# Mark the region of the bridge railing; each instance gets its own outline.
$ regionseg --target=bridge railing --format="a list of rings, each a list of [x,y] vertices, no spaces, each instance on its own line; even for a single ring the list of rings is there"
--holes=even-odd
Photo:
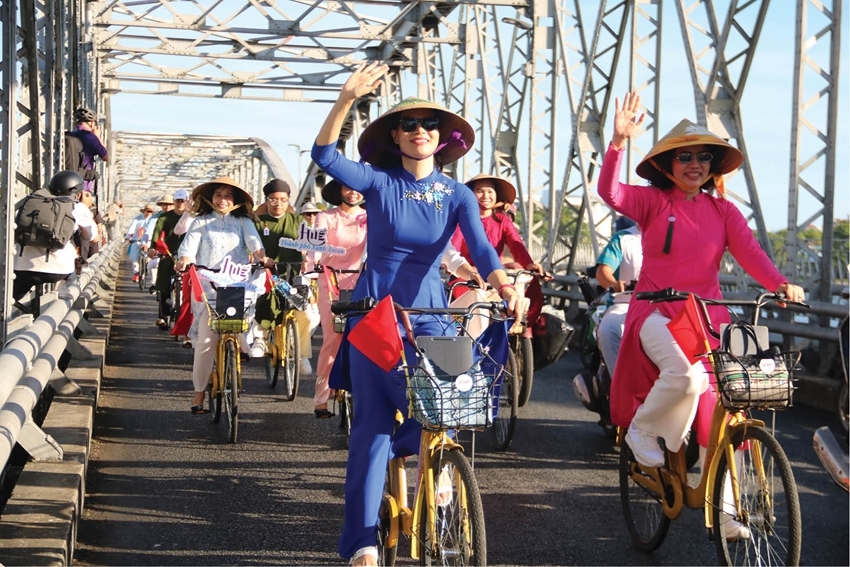
[[[41,314],[25,329],[15,335],[0,352],[0,466],[0,471],[5,468],[15,444],[19,443],[34,457],[61,459],[63,454],[61,446],[39,428],[32,420],[32,412],[57,368],[60,358],[69,346],[75,343],[74,333],[83,320],[83,314],[97,295],[97,290],[107,266],[122,249],[122,242],[117,240],[112,242],[90,260],[75,283],[69,285],[70,299],[57,299],[43,306]]]

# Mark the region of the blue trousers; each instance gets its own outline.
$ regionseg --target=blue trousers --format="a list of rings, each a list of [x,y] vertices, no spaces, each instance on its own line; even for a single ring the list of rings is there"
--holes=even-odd
[[[345,488],[345,520],[338,547],[340,556],[349,559],[359,548],[376,545],[378,517],[389,459],[418,454],[421,425],[412,418],[407,418],[406,382],[404,372],[394,369],[386,373],[345,340],[340,349],[347,349],[348,361],[355,409],[349,446]],[[456,335],[454,326],[444,318],[437,319],[431,315],[412,318],[416,336]],[[404,339],[406,360],[410,366],[416,363],[415,352],[412,346]],[[395,411],[399,409],[406,420],[393,435]]]

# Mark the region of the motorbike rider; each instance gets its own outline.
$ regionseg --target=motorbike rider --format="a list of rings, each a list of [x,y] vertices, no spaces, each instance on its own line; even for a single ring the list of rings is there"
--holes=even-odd
[[[631,292],[626,289],[638,279],[642,262],[641,233],[635,221],[621,215],[614,223],[615,232],[597,260],[595,277],[601,286],[612,291],[612,297],[597,330],[597,343],[609,372],[613,375],[631,294]]]

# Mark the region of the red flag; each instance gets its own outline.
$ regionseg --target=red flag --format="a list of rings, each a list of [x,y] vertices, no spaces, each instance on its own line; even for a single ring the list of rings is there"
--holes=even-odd
[[[390,371],[399,361],[403,347],[401,337],[398,331],[398,324],[391,296],[387,296],[379,302],[377,306],[363,317],[350,332],[348,336],[350,343],[354,346],[364,355],[386,372]]]
[[[203,290],[200,279],[198,275],[194,265],[191,265],[188,270],[188,281],[194,300],[200,302],[203,298]]]
[[[165,231],[161,231],[159,237],[155,243],[155,247],[156,251],[163,255],[167,255],[169,257],[173,257],[168,246],[165,241]]]
[[[270,293],[273,287],[273,277],[270,269],[266,268],[265,271],[266,279],[265,277],[264,293],[266,294]]]
[[[689,295],[684,307],[676,317],[669,322],[667,326],[676,342],[689,360],[693,362],[709,350],[708,341],[699,308],[693,294]]]

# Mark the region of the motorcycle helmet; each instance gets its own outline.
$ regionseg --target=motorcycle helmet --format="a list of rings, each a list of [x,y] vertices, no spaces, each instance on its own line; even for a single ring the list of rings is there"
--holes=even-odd
[[[629,218],[624,216],[620,216],[615,220],[614,225],[614,231],[617,232],[628,229],[636,225],[635,221]]]
[[[64,170],[55,174],[50,180],[48,184],[48,189],[50,193],[56,196],[72,196],[77,194],[83,189],[84,181],[82,177],[77,173],[73,171]]]

